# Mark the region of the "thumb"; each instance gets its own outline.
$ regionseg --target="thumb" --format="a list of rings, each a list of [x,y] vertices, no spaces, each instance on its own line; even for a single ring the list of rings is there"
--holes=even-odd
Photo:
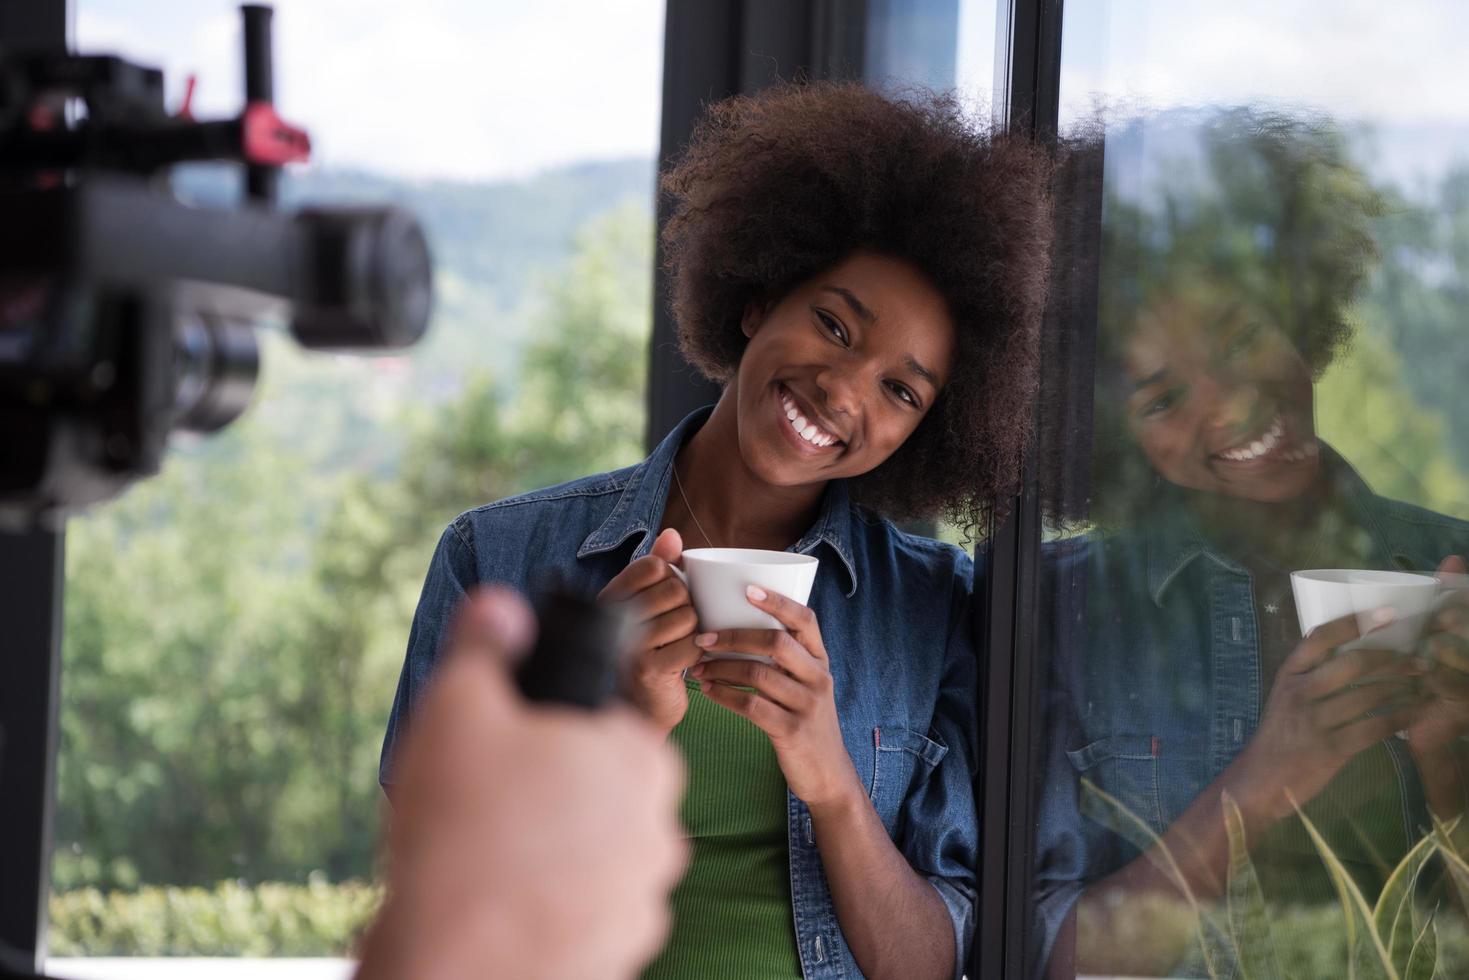
[[[651,550],[652,554],[672,564],[677,563],[683,551],[683,545],[681,536],[675,528],[668,528],[659,534]]]
[[[1469,569],[1464,558],[1458,555],[1450,555],[1443,559],[1437,570],[1440,573],[1459,574],[1465,574]]]
[[[457,609],[450,631],[446,652],[448,656],[483,656],[497,664],[512,665],[524,657],[531,647],[537,632],[536,616],[524,599],[512,589],[502,586],[482,586],[472,590]]]

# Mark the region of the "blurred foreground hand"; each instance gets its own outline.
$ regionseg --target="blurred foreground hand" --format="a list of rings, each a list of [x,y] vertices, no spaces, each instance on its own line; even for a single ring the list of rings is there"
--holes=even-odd
[[[688,857],[676,816],[682,784],[681,762],[660,736],[626,708],[587,711],[530,706],[520,698],[510,679],[509,666],[530,647],[536,624],[527,604],[507,589],[482,589],[471,595],[458,614],[448,650],[397,759],[388,852],[388,890],[383,909],[365,937],[357,980],[455,980],[473,977],[553,978],[634,976],[659,950],[669,928],[668,896]]]

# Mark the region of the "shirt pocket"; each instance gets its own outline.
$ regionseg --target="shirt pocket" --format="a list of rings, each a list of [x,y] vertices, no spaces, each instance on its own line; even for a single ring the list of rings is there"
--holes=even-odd
[[[1158,740],[1151,736],[1123,734],[1104,737],[1077,749],[1067,751],[1066,755],[1079,776],[1116,799],[1133,815],[1144,822],[1156,833],[1161,834],[1164,829],[1159,777]],[[1084,806],[1083,813],[1102,815],[1100,811]],[[1121,829],[1107,822],[1110,829]]]
[[[895,725],[883,725],[873,729],[874,760],[870,797],[875,809],[891,837],[894,833],[903,803],[912,791],[926,779],[948,752],[948,746],[942,742],[906,727]]]

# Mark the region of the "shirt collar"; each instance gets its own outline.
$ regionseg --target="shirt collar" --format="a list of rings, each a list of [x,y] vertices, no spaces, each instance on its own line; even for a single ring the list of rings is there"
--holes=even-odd
[[[713,409],[707,406],[695,411],[679,422],[644,461],[634,468],[618,501],[609,515],[581,544],[576,557],[581,558],[614,550],[635,535],[642,535],[631,557],[634,561],[650,552],[662,519],[673,476],[673,463],[683,442],[707,420]],[[858,582],[851,544],[852,532],[851,504],[845,479],[829,482],[816,522],[790,551],[809,554],[824,544],[837,555],[846,573],[849,587],[845,593],[848,598],[855,594]]]
[[[1182,501],[1175,499],[1155,511],[1161,515],[1147,529],[1147,567],[1149,588],[1154,602],[1161,605],[1164,593],[1195,558],[1203,557],[1230,571],[1245,574],[1244,568],[1212,546]],[[1361,477],[1336,451],[1322,442],[1322,460],[1333,491],[1370,536],[1378,555],[1400,567],[1410,567],[1414,559],[1411,550],[1389,536],[1378,516],[1381,509],[1379,499]],[[1165,500],[1175,492],[1165,488]]]

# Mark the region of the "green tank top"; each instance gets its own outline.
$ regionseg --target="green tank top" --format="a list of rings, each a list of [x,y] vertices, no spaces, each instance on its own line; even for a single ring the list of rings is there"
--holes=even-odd
[[[646,980],[797,978],[801,976],[790,895],[787,829],[787,787],[768,737],[749,721],[702,696],[695,682],[689,682],[689,710],[670,736],[686,760],[687,786],[680,813],[693,850],[689,869],[671,896],[673,926],[667,945],[643,975]]]

